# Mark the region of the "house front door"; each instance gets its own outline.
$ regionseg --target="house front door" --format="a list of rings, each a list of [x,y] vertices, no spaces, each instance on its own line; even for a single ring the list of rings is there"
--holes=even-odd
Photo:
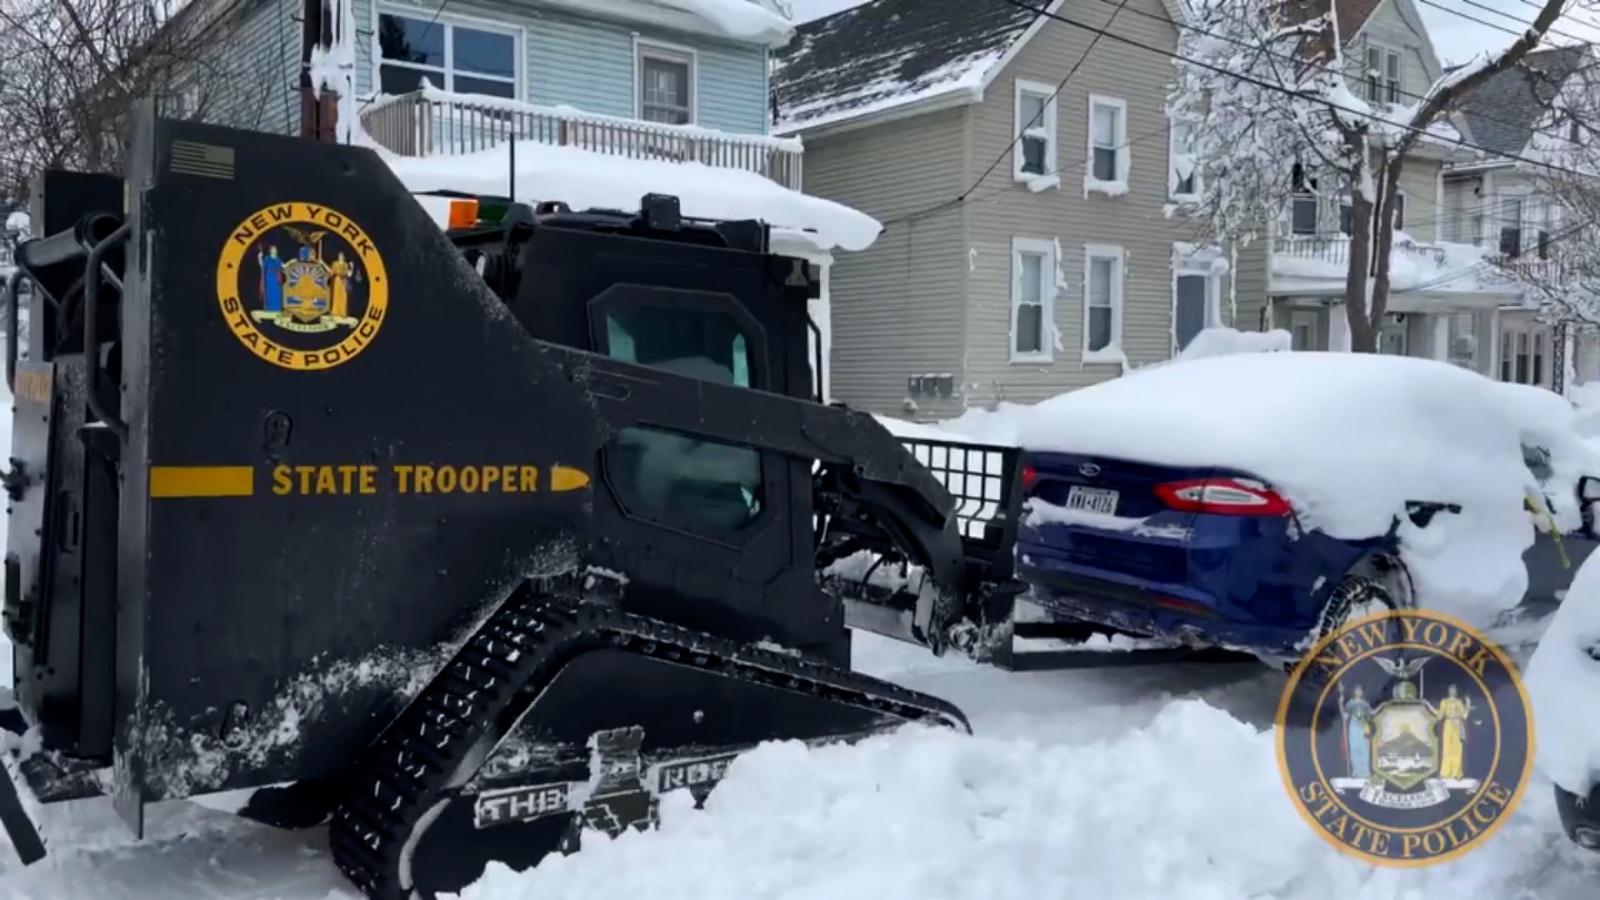
[[[1175,310],[1175,332],[1178,350],[1182,350],[1207,326],[1209,276],[1180,274],[1176,279]]]

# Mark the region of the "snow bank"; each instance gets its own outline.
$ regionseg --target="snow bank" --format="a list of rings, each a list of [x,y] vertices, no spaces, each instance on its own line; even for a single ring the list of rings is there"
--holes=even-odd
[[[1600,717],[1595,714],[1596,697],[1600,697],[1600,554],[1595,554],[1582,565],[1526,668],[1525,681],[1533,705],[1537,734],[1537,764],[1554,782],[1579,795],[1586,795],[1600,777]]]
[[[1215,327],[1201,330],[1175,359],[1190,360],[1208,357],[1247,353],[1289,351],[1292,347],[1292,335],[1286,330],[1277,330],[1266,332],[1242,332],[1228,327]]]
[[[756,173],[689,162],[631,159],[531,141],[516,141],[516,198],[525,202],[562,201],[575,209],[600,208],[634,212],[645,193],[677,195],[684,216],[711,219],[761,219],[772,225],[808,232],[821,249],[864,250],[875,241],[882,227],[874,218],[844,205],[788,189]],[[469,154],[426,157],[402,157],[380,149],[380,154],[411,192],[447,190],[502,196],[508,191],[509,143]]]
[[[1150,725],[1102,743],[1071,747],[912,729],[850,747],[808,749],[797,743],[769,744],[736,761],[701,813],[676,796],[663,809],[663,829],[655,835],[626,835],[615,841],[588,836],[579,856],[551,859],[522,876],[498,865],[462,895],[469,900],[533,897],[644,896],[796,900],[853,897],[916,900],[1040,897],[1168,897],[1176,884],[1185,900],[1255,896],[1290,887],[1309,861],[1336,856],[1294,813],[1275,768],[1272,737],[1198,700],[1164,708]]]
[[[496,865],[460,896],[465,900],[650,896],[704,900],[1015,900],[1019,898],[1172,898],[1211,900],[1273,897],[1288,900],[1418,900],[1425,897],[1528,897],[1573,900],[1592,895],[1593,865],[1559,833],[1547,783],[1534,782],[1514,816],[1489,844],[1457,861],[1418,870],[1379,869],[1342,855],[1320,839],[1292,808],[1277,770],[1271,730],[1254,727],[1199,699],[1165,703],[1146,726],[1119,730],[1104,740],[1052,742],[1042,725],[1060,712],[1033,715],[1034,733],[1010,738],[972,737],[914,729],[849,747],[809,749],[794,743],[767,745],[736,761],[700,813],[680,794],[664,803],[661,830],[612,840],[587,834],[581,854],[551,858],[524,874]],[[1026,676],[1012,675],[992,695],[1002,707],[1030,685]]]
[[[1522,512],[1525,496],[1547,496],[1552,516],[1539,522],[1568,533],[1580,523],[1575,483],[1582,474],[1600,474],[1600,454],[1577,437],[1572,406],[1550,391],[1499,383],[1458,367],[1430,360],[1362,354],[1293,352],[1228,355],[1154,366],[1030,406],[1003,404],[993,412],[976,411],[937,425],[939,431],[1037,450],[1057,450],[1183,466],[1224,466],[1254,473],[1289,499],[1302,523],[1345,539],[1382,536],[1411,500],[1458,503],[1463,513],[1437,516],[1425,530],[1405,521],[1398,534],[1421,601],[1481,624],[1520,601],[1528,579],[1521,555],[1534,539],[1534,520]],[[1549,450],[1550,468],[1540,485],[1524,462],[1523,443]]]

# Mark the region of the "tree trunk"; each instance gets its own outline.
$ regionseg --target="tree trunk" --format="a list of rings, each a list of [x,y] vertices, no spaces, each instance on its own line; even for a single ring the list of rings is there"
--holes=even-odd
[[[1395,202],[1402,165],[1398,159],[1388,159],[1381,174],[1381,189],[1372,244],[1376,265],[1370,304],[1369,318],[1372,331],[1376,335],[1386,314],[1390,290],[1392,251],[1395,230],[1394,225]]]
[[[1376,340],[1372,320],[1369,316],[1367,291],[1371,257],[1373,206],[1372,200],[1360,187],[1368,180],[1366,152],[1366,143],[1364,139],[1358,143],[1362,153],[1362,161],[1350,176],[1352,180],[1351,203],[1351,229],[1345,298],[1346,315],[1351,343],[1350,349],[1354,352],[1375,352]]]

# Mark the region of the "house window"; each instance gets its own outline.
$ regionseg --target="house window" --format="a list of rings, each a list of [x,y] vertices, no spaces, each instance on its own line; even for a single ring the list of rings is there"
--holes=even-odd
[[[1308,178],[1304,166],[1300,163],[1294,163],[1291,173],[1291,183],[1290,230],[1293,235],[1314,235],[1318,232],[1319,203],[1316,194],[1316,179]]]
[[[1128,168],[1128,153],[1126,129],[1126,101],[1090,95],[1089,177],[1086,181],[1089,188],[1119,193],[1125,190]]]
[[[1500,380],[1535,386],[1545,386],[1549,356],[1550,336],[1547,328],[1529,323],[1503,326],[1501,339]]]
[[[1353,235],[1353,205],[1347,200],[1342,200],[1339,209],[1339,230],[1341,234],[1348,236]]]
[[[379,16],[380,88],[383,93],[402,94],[417,90],[423,79],[446,91],[512,98],[519,96],[516,80],[517,39],[512,33],[385,12]]]
[[[1499,247],[1499,252],[1509,260],[1520,256],[1522,249],[1522,220],[1523,204],[1521,200],[1516,198],[1506,198],[1501,200],[1501,221]]]
[[[1399,51],[1369,44],[1367,51],[1365,86],[1368,100],[1377,103],[1398,103],[1401,99],[1401,56]]]
[[[1406,202],[1408,197],[1403,193],[1397,193],[1394,199],[1394,210],[1393,227],[1395,231],[1403,231],[1405,226]]]
[[[1549,260],[1555,214],[1553,204],[1547,202],[1542,205],[1539,228],[1537,234],[1537,248],[1538,258],[1542,260]]]
[[[638,116],[647,121],[678,125],[694,123],[695,54],[690,51],[639,42],[637,46],[636,68],[638,80]]]
[[[1086,249],[1086,270],[1084,340],[1084,361],[1094,361],[1097,356],[1102,361],[1120,360],[1121,335],[1123,300],[1123,251],[1120,247],[1107,245],[1089,245]]]
[[[1057,105],[1053,88],[1043,84],[1018,80],[1016,84],[1015,115],[1015,132],[1021,135],[1015,157],[1015,174],[1017,178],[1025,180],[1035,177],[1054,175],[1057,171],[1057,155],[1056,146],[1057,124],[1056,115]]]
[[[1012,245],[1011,337],[1010,358],[1012,362],[1051,361],[1054,344],[1053,307],[1056,290],[1056,244],[1052,241],[1015,238]]]
[[[1203,191],[1196,145],[1198,126],[1192,122],[1177,121],[1172,124],[1169,153],[1171,168],[1169,183],[1170,195],[1176,199],[1194,199]]]
[[[1298,194],[1291,199],[1291,230],[1293,235],[1313,235],[1317,234],[1318,216],[1318,202],[1316,196],[1308,194]]]

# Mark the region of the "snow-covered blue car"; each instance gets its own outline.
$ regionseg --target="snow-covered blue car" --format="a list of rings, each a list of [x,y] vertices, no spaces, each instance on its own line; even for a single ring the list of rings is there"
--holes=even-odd
[[[1142,636],[1161,637],[1192,646],[1222,646],[1289,658],[1297,656],[1309,637],[1357,614],[1414,606],[1414,587],[1401,559],[1394,531],[1363,539],[1341,539],[1302,525],[1288,500],[1253,473],[1210,467],[1181,467],[1082,454],[1042,452],[1031,454],[1022,475],[1027,496],[1037,502],[1018,530],[1019,574],[1033,586],[1031,600],[1053,613]],[[1424,502],[1411,510],[1419,523],[1448,509]]]
[[[1016,561],[1034,603],[1054,617],[1180,646],[1242,650],[1275,662],[1295,661],[1321,635],[1371,612],[1416,606],[1444,609],[1485,625],[1520,605],[1530,584],[1523,556],[1536,541],[1581,530],[1577,479],[1600,471],[1600,456],[1574,431],[1572,407],[1552,392],[1501,383],[1438,361],[1359,354],[1280,352],[1188,360],[1145,369],[1029,407],[1010,407],[945,424],[958,434],[1011,443],[1024,449],[1024,514],[1018,528]]]

